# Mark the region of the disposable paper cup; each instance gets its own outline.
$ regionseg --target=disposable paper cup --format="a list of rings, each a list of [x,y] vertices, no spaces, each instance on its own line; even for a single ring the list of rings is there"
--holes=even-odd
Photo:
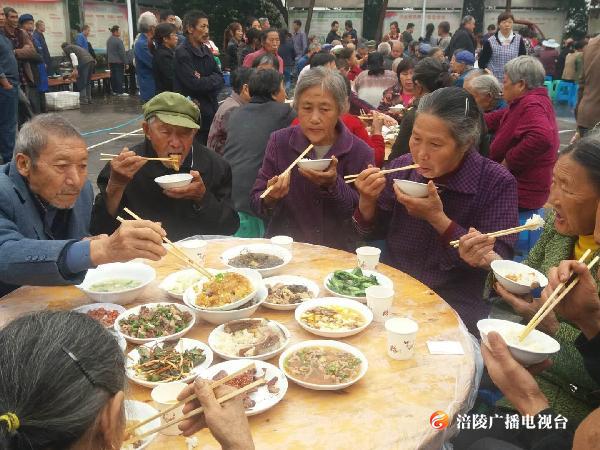
[[[178,243],[177,245],[188,257],[202,265],[204,262],[206,250],[207,245],[208,245],[206,241],[199,239],[192,239],[194,240],[183,241]]]
[[[365,289],[367,305],[373,313],[375,323],[376,322],[384,322],[389,318],[394,296],[394,291],[391,287],[377,286],[372,286]]]
[[[366,246],[357,248],[356,251],[358,262],[358,266],[362,269],[375,270],[380,258],[381,250],[375,247]]]
[[[418,331],[418,324],[413,320],[406,318],[393,318],[385,321],[385,326],[387,334],[387,352],[390,357],[397,360],[406,360],[412,358],[416,339],[416,335]]]
[[[288,236],[280,235],[276,236],[275,236],[270,239],[271,244],[277,245],[281,247],[285,248],[290,251],[292,251],[293,238]]]
[[[187,384],[178,381],[169,383],[160,384],[151,391],[151,396],[157,409],[162,411],[170,407],[177,402],[177,397],[181,391],[187,387]],[[162,415],[161,416],[161,426],[176,419],[182,416],[183,405]],[[180,435],[181,433],[177,423],[159,432],[162,434],[172,436]]]

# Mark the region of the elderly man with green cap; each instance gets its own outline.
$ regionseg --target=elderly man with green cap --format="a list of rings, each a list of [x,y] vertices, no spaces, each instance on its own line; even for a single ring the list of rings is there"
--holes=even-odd
[[[192,102],[178,93],[164,92],[154,97],[143,106],[144,119],[143,126],[145,141],[130,149],[124,148],[119,155],[106,165],[96,180],[100,191],[96,198],[92,215],[92,229],[98,233],[109,233],[119,226],[116,217],[127,207],[143,218],[160,222],[172,241],[199,234],[230,235],[236,232],[239,226],[239,218],[232,205],[231,199],[232,179],[230,166],[223,158],[200,143],[197,135],[198,129],[199,108]],[[155,177],[188,172],[193,178],[186,186],[163,189],[155,181]],[[147,160],[146,158],[168,158],[179,157],[180,164],[164,161]]]

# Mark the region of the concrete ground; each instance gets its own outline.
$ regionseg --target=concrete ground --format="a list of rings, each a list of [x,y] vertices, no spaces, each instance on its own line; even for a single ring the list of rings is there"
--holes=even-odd
[[[110,142],[105,142],[121,136],[113,133],[128,133],[137,129],[141,128],[141,102],[138,97],[125,97],[106,96],[102,97],[94,97],[94,105],[82,105],[81,109],[59,112],[79,128],[89,146],[100,143],[105,143],[90,150],[89,169],[89,177],[96,190],[96,177],[106,162],[99,161],[100,153],[118,153],[126,146],[132,146],[142,141],[144,136],[126,136]],[[560,133],[561,149],[568,144],[576,128],[573,112],[566,104],[555,105]]]

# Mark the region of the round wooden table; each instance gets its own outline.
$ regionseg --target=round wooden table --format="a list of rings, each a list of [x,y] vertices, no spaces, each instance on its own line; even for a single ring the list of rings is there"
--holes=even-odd
[[[420,324],[414,358],[407,361],[394,361],[386,355],[386,335],[383,324],[374,322],[362,333],[342,340],[360,349],[368,357],[369,369],[364,378],[349,388],[339,391],[316,391],[303,388],[290,381],[287,393],[281,402],[265,413],[249,418],[256,449],[394,449],[439,448],[447,433],[431,428],[430,417],[434,411],[444,410],[452,420],[465,403],[473,386],[475,367],[473,349],[467,333],[451,307],[424,285],[407,275],[381,263],[377,269],[393,280],[396,294],[391,316],[411,317]],[[27,312],[48,309],[70,309],[89,303],[89,299],[75,287],[27,287],[15,291],[0,300],[0,326]],[[308,277],[321,286],[321,296],[328,296],[322,285],[324,276],[333,270],[355,267],[356,256],[342,251],[307,244],[293,243],[293,261],[280,272]],[[134,304],[129,305],[172,300],[158,288],[159,282],[170,273],[180,269],[177,260],[169,255],[156,263],[151,263],[157,270],[157,278]],[[305,331],[295,322],[293,311],[276,311],[260,307],[254,316],[271,318],[285,324],[292,334],[292,342],[321,338]],[[206,267],[222,268],[219,258],[222,251],[249,240],[229,239],[210,241],[207,250]],[[430,355],[426,340],[455,340],[462,344],[465,355]],[[159,434],[147,449],[187,449],[185,439],[179,436],[170,437]],[[200,320],[186,336],[207,342],[208,334],[216,327]],[[145,402],[151,402],[149,389],[130,383],[126,396]],[[206,429],[196,435],[200,443],[198,449],[221,448]],[[268,362],[278,365],[278,356]],[[214,363],[221,362],[217,356]]]

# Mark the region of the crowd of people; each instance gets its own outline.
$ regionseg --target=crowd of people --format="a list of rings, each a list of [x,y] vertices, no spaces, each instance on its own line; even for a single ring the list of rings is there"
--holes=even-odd
[[[88,146],[76,128],[58,114],[37,114],[16,131],[17,93],[25,92],[33,105],[43,91],[27,83],[34,61],[47,67],[47,49],[43,52],[43,26],[9,8],[0,14],[0,141],[4,163],[0,168],[0,296],[24,285],[71,285],[81,283],[87,270],[100,264],[142,258],[159,261],[166,253],[161,240],[166,234],[173,240],[200,234],[252,237],[291,236],[294,240],[352,251],[364,241],[383,246],[385,262],[426,284],[452,306],[471,333],[478,337],[476,322],[490,314],[494,297],[524,320],[530,320],[556,286],[574,270],[581,282],[541,326],[562,344],[554,365],[533,376],[512,358],[500,336],[492,334],[482,351],[491,383],[504,394],[503,405],[525,415],[560,414],[569,420],[576,439],[584,439],[598,424],[598,391],[600,387],[600,322],[599,275],[574,262],[587,250],[600,255],[600,135],[593,130],[600,121],[600,36],[566,44],[561,51],[552,39],[537,42],[530,29],[513,31],[514,16],[503,12],[480,42],[474,37],[475,19],[467,15],[452,35],[448,22],[427,25],[425,37],[414,39],[414,23],[402,30],[394,21],[380,43],[362,40],[349,20],[340,35],[338,21],[334,21],[323,45],[317,36],[306,36],[298,19],[291,32],[271,28],[268,18],[250,19],[245,27],[233,21],[225,31],[222,53],[210,38],[208,15],[189,10],[181,20],[171,12],[141,14],[133,50],[143,116],[143,142],[122,151],[99,172],[96,198],[87,172]],[[27,441],[38,448],[119,448],[121,435],[124,371],[115,343],[93,322],[74,313],[43,312],[23,317],[0,331],[0,359],[19,368],[0,373],[0,448],[22,448]],[[523,263],[546,274],[551,282],[538,298],[515,296],[492,282],[490,265],[494,260],[515,258],[516,235],[493,239],[485,233],[515,227],[534,214],[546,215],[545,230]],[[193,386],[205,410],[206,422],[186,421],[181,427],[187,434],[207,425],[224,448],[254,448],[240,401],[216,406],[212,390],[200,380]],[[576,112],[578,128],[571,145],[561,151],[554,107],[545,84],[548,76],[578,82],[581,97]],[[462,432],[457,439],[457,449],[538,448],[549,436],[510,433],[498,428],[485,435]],[[96,62],[85,25],[73,44],[63,43],[62,50],[72,63],[82,102],[92,102],[89,80]],[[106,42],[113,93],[124,96],[124,74],[130,64],[117,25]],[[287,167],[311,144],[307,158],[332,160],[324,171]],[[30,380],[28,396],[16,395],[14,387],[30,379],[31,371],[54,380],[44,385],[46,405],[35,395],[41,387]],[[153,181],[157,176],[188,172],[193,181],[185,187],[162,189]],[[427,184],[426,197],[410,197],[394,183],[397,179]],[[553,449],[570,448],[574,437],[568,432],[551,434]],[[399,128],[387,157],[383,128]],[[117,221],[125,208],[131,208],[146,220]],[[66,382],[78,388],[69,401],[59,398]],[[225,83],[224,70],[230,73],[231,94],[219,104]],[[382,171],[415,164],[418,168],[385,175]],[[181,163],[149,163],[146,158],[173,158]],[[89,376],[102,382],[102,390],[88,387]],[[77,411],[77,426],[60,420]],[[224,431],[225,422],[237,424],[235,434]],[[53,344],[38,359],[40,342]],[[84,357],[79,364],[73,364],[69,353]],[[354,183],[346,183],[345,175],[359,174]]]

